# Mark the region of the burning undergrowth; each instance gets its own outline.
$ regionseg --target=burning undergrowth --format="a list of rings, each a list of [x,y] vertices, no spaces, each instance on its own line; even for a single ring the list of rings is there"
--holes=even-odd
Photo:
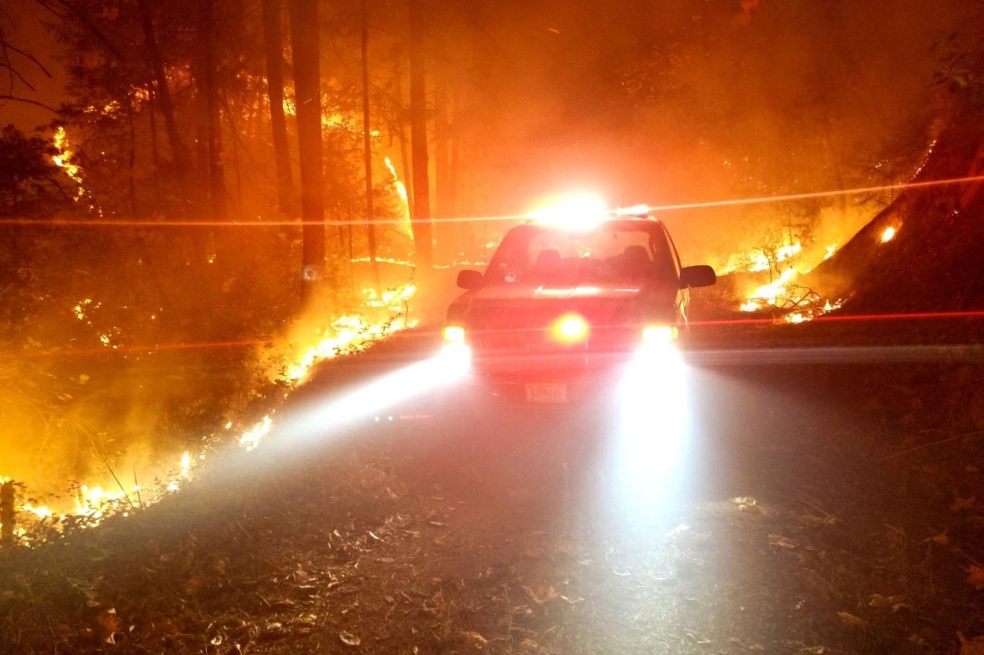
[[[62,239],[83,244],[74,252],[74,275],[53,275],[44,263],[46,242],[15,234],[3,256],[23,272],[12,287],[22,307],[7,303],[0,319],[7,327],[0,349],[7,354],[0,367],[0,477],[16,481],[17,537],[24,542],[34,542],[101,521],[108,514],[133,512],[180,488],[198,472],[209,457],[225,446],[255,447],[272,426],[275,409],[292,390],[305,382],[316,362],[360,350],[379,339],[414,324],[406,313],[417,288],[406,277],[379,291],[354,285],[347,264],[337,261],[321,293],[300,313],[296,284],[286,263],[295,256],[296,242],[276,236],[278,231],[257,229],[246,240],[237,234],[216,234],[207,253],[200,250],[198,235],[180,235],[169,243],[133,236],[124,238],[132,246],[110,255],[101,239],[62,232],[49,233],[47,246]],[[169,279],[168,288],[158,294],[153,279]]]
[[[840,308],[847,303],[851,314],[894,314],[965,311],[984,308],[984,280],[979,271],[979,245],[984,238],[981,197],[984,167],[984,134],[974,116],[957,115],[932,144],[912,177],[898,188],[897,196],[851,237],[828,243],[789,231],[780,236],[767,236],[763,245],[731,258],[723,269],[723,301],[752,317],[767,317],[784,323],[803,323]]]

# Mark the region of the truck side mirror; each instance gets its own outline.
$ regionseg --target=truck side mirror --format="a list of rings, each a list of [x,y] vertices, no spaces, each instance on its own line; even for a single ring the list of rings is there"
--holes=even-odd
[[[463,270],[458,273],[457,280],[457,287],[468,290],[473,289],[479,286],[483,280],[483,276],[479,271],[473,270]]]
[[[680,279],[682,288],[693,288],[713,286],[716,282],[717,278],[715,272],[711,266],[703,265],[685,267],[682,269]]]

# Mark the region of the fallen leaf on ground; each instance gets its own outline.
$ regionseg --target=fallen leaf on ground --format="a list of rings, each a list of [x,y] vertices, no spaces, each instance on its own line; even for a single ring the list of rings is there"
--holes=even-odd
[[[837,612],[838,616],[845,625],[854,627],[859,626],[864,624],[864,621],[860,618],[847,612],[840,611],[842,612]]]
[[[947,534],[944,532],[940,534],[930,538],[930,541],[939,545],[943,545],[944,546],[949,544],[949,539]]]
[[[876,608],[893,608],[893,610],[905,602],[906,598],[904,595],[898,595],[884,596],[880,594],[873,594],[869,602],[869,606]]]
[[[775,548],[789,549],[789,550],[797,548],[799,544],[795,541],[778,534],[770,534],[768,537],[770,547]]]
[[[115,634],[120,632],[122,625],[120,619],[116,613],[115,609],[102,610],[96,617],[101,629],[100,632],[100,638],[104,643],[115,644]]]
[[[471,647],[481,650],[486,646],[488,642],[480,633],[476,632],[467,631],[460,634],[462,635]]]
[[[352,647],[358,647],[361,643],[361,639],[358,637],[348,632],[343,631],[339,633],[339,638],[342,643],[347,646]]]
[[[967,582],[972,585],[978,590],[984,590],[984,568],[973,565],[971,565],[968,570],[968,575]]]
[[[548,602],[557,598],[559,594],[552,585],[550,586],[542,596],[538,594],[532,589],[529,587],[523,587],[524,590],[536,604],[541,606]]]
[[[976,503],[976,496],[972,496],[968,498],[962,498],[957,496],[950,508],[952,512],[957,512],[974,508]]]
[[[960,655],[984,655],[984,637],[980,636],[974,638],[970,640],[966,639],[964,635],[960,632],[957,633],[961,643]]]

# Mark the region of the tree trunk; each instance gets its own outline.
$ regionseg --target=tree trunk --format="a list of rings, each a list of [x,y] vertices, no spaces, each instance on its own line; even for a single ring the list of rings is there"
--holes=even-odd
[[[179,134],[172,101],[167,81],[163,59],[157,43],[153,25],[150,0],[137,0],[148,59],[153,73],[160,111],[164,116],[165,126],[183,200],[188,200],[190,188],[190,164],[188,154],[184,147]]]
[[[395,95],[398,104],[397,117],[397,132],[399,139],[402,174],[406,184],[408,213],[412,214],[413,202],[412,168],[408,150],[408,138],[409,128],[407,124],[407,113],[404,106],[403,80],[404,72],[400,59],[398,57],[394,71],[396,82]]]
[[[277,180],[278,204],[281,214],[288,215],[294,212],[293,195],[293,184],[284,106],[283,45],[281,0],[262,0],[262,11],[268,94]]]
[[[434,76],[435,128],[434,150],[435,158],[435,217],[443,219],[450,218],[449,206],[450,184],[450,144],[448,104],[446,78],[442,67],[436,67]],[[452,224],[442,221],[435,225],[435,235],[441,256],[454,259],[454,242]]]
[[[205,168],[208,172],[207,180],[210,216],[211,220],[224,220],[227,216],[225,179],[222,157],[222,145],[219,102],[217,95],[215,45],[215,29],[214,0],[200,0],[201,14],[199,24],[199,42],[201,49],[200,84],[204,93],[204,106]]]
[[[152,85],[149,90],[150,95],[148,104],[150,113],[149,121],[150,125],[150,141],[152,168],[153,170],[152,180],[154,194],[155,208],[161,207],[161,196],[159,180],[160,162],[158,143],[157,110],[158,97]]]
[[[363,104],[364,154],[365,162],[367,226],[369,254],[374,286],[378,292],[380,288],[379,266],[376,257],[376,239],[374,223],[373,188],[370,113],[370,95],[368,53],[369,36],[368,21],[368,0],[362,0],[361,4],[362,32],[362,82]]]
[[[412,182],[414,193],[411,221],[414,236],[416,265],[421,269],[428,270],[433,268],[433,244],[430,203],[426,103],[426,82],[424,58],[424,49],[425,27],[423,23],[423,11],[422,0],[409,0],[409,8],[410,109],[412,164],[413,169]]]
[[[317,0],[289,0],[289,6],[298,131],[301,196],[301,216],[303,223],[302,279],[306,282],[304,288],[309,289],[321,276],[324,267],[325,251],[323,152],[321,118],[319,5]]]
[[[460,140],[456,132],[453,118],[449,129],[451,143],[450,150],[449,177],[449,184],[447,202],[447,209],[448,215],[454,218],[458,218],[458,191],[460,171],[461,153]],[[455,220],[451,225],[451,237],[455,246],[454,250],[456,262],[464,253],[465,245],[467,241],[466,237],[470,232],[469,225],[462,220]],[[456,107],[458,98],[456,93],[454,106]]]

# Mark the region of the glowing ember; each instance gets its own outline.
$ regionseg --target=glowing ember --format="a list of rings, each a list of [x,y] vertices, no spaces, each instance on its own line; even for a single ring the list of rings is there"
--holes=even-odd
[[[881,237],[881,242],[886,243],[894,239],[897,233],[898,228],[894,226],[889,226],[882,232]]]
[[[836,243],[826,248],[826,253],[824,257],[824,260],[830,259],[836,252],[839,246],[840,245]]]

